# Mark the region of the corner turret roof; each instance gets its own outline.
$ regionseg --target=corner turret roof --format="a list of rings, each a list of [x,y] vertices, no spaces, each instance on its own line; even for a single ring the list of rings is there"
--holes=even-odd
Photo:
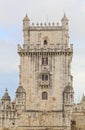
[[[16,93],[25,93],[25,90],[21,84],[19,84],[18,89],[17,87]]]
[[[7,87],[4,94],[4,97],[3,95],[2,100],[11,100],[11,99],[8,92]]]
[[[70,84],[70,83],[65,87],[64,92],[74,92],[73,89],[73,88]]]
[[[68,17],[67,19],[65,12],[64,15],[62,19],[60,20],[63,21],[68,21]]]
[[[27,13],[23,20],[24,21],[30,21],[30,20],[27,15]]]

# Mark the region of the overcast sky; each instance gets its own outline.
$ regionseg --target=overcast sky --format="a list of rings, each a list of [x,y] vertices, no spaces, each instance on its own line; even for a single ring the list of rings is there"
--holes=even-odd
[[[74,52],[72,64],[72,74],[74,78],[73,77],[74,80],[73,85],[75,93],[75,101],[78,102],[81,98],[83,94],[84,92],[85,94],[85,0],[6,0],[0,0],[0,97],[3,95],[5,88],[8,88],[11,97],[13,98],[17,87],[18,87],[18,76],[19,74],[18,69],[19,61],[19,57],[17,53],[17,44],[23,44],[22,22],[22,20],[26,14],[27,13],[30,19],[30,21],[35,23],[38,22],[53,22],[57,23],[57,22],[61,23],[61,19],[63,16],[64,12],[65,12],[69,20],[69,25],[70,43],[74,43]]]

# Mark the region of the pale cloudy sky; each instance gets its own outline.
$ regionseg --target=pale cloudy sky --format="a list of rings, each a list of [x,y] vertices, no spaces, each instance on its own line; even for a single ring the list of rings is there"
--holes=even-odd
[[[53,22],[57,23],[58,22],[60,23],[62,17],[64,13],[64,11],[69,19],[69,27],[70,39],[70,43],[74,43],[74,53],[72,65],[72,74],[74,78],[74,83],[73,83],[75,94],[75,101],[79,101],[81,98],[83,93],[85,93],[85,0],[6,0],[0,0],[0,98],[3,94],[5,88],[8,88],[10,94],[13,99],[15,92],[18,85],[18,73],[19,57],[17,53],[17,44],[23,44],[22,22],[22,20],[26,14],[27,13],[32,23],[33,22]]]

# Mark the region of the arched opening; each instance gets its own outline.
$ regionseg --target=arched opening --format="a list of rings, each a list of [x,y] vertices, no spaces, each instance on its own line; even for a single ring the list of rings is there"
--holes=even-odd
[[[42,65],[48,65],[48,57],[43,57],[42,60]]]
[[[73,96],[71,93],[71,98],[72,100]]]
[[[47,82],[48,78],[48,75],[45,75],[45,79]]]
[[[44,45],[47,45],[47,40],[44,40]]]
[[[48,56],[46,59],[46,65],[48,65]]]
[[[44,81],[44,73],[42,76],[42,80]]]
[[[42,81],[48,81],[48,74],[42,74]]]
[[[47,100],[48,98],[48,93],[46,92],[42,92],[42,100]]]

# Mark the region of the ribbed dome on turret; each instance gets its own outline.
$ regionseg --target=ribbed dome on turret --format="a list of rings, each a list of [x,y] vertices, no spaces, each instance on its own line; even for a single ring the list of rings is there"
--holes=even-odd
[[[16,93],[25,93],[25,90],[21,84],[20,84],[16,91]]]
[[[27,13],[23,20],[24,21],[30,21],[30,20],[27,15]]]
[[[60,20],[63,21],[68,21],[68,19],[65,14],[64,12],[64,15],[62,19]]]
[[[70,84],[70,83],[65,87],[64,92],[74,92],[73,89],[73,88]]]
[[[9,100],[10,102],[11,99],[8,93],[7,87],[4,94],[4,97],[3,95],[2,100]]]

